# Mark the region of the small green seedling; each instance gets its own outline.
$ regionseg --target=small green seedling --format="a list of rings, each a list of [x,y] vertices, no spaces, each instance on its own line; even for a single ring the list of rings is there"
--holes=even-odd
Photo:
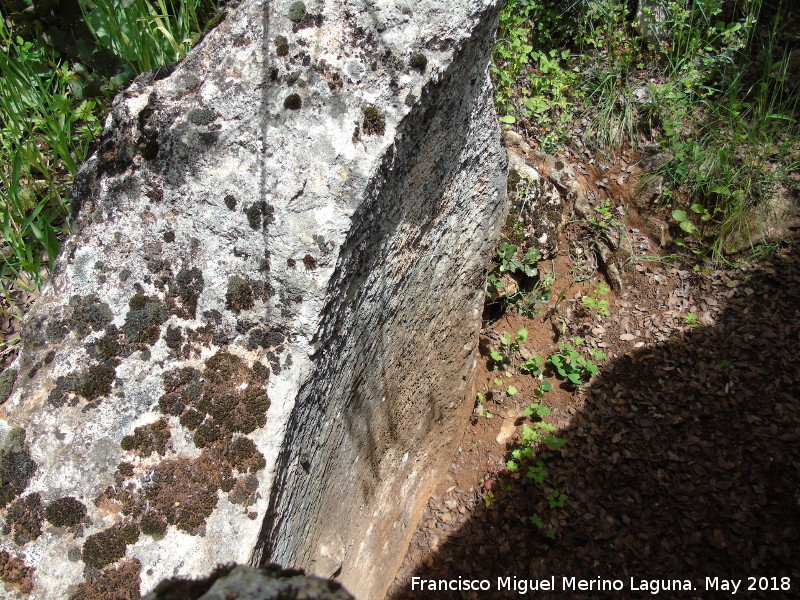
[[[725,370],[729,373],[734,370],[734,366],[732,362],[726,359],[715,365],[715,369],[719,371]]]
[[[520,369],[529,373],[531,376],[536,377],[540,376],[542,373],[542,367],[545,363],[545,361],[542,357],[538,356],[534,356],[529,358],[524,362],[520,364]]]
[[[552,365],[559,377],[566,379],[576,386],[581,386],[598,373],[599,369],[596,363],[591,359],[586,357],[581,353],[570,343],[559,342],[560,352],[551,355],[548,362]],[[590,354],[594,360],[600,361],[605,358],[606,354],[594,349],[589,349]],[[583,338],[574,338],[575,344],[583,343]]]
[[[548,503],[551,509],[564,507],[568,498],[565,494],[556,489],[547,497]]]
[[[692,326],[696,326],[698,323],[698,315],[695,313],[688,313],[684,318],[684,322],[688,325]]]
[[[612,210],[613,206],[610,200],[606,199],[603,203],[594,208],[596,215],[597,216],[587,219],[592,229],[597,233],[602,233],[605,229],[618,226],[619,222],[612,217]]]
[[[609,300],[601,298],[610,292],[610,289],[606,283],[601,281],[595,289],[594,292],[595,296],[584,296],[582,299],[582,303],[591,310],[595,311],[599,314],[607,317],[611,315]]]
[[[512,339],[510,334],[504,333],[501,339],[501,344],[507,349],[510,354],[518,350],[520,344],[525,342],[527,339],[528,332],[527,328],[523,327],[518,330],[516,337]]]
[[[672,212],[672,216],[682,230],[693,237],[699,242],[703,243],[703,235],[700,229],[693,223],[692,219],[686,211],[677,209]],[[698,216],[702,224],[712,219],[712,215],[706,208],[699,204],[695,203],[690,206],[690,210]],[[685,240],[676,237],[675,242],[677,246],[685,246]],[[714,193],[721,193],[724,189],[719,187],[711,190]],[[698,254],[703,254],[703,250],[694,250]]]
[[[485,397],[484,395],[479,393],[477,396],[478,400],[478,404],[476,412],[477,416],[484,417],[488,419],[492,419],[494,415],[490,412],[485,410],[483,404]]]
[[[566,440],[562,438],[559,438],[553,435],[548,435],[544,440],[545,445],[552,451],[560,451],[566,443]]]
[[[497,363],[509,362],[519,349],[519,346],[527,340],[528,331],[525,327],[518,329],[516,337],[512,338],[511,334],[505,332],[500,339],[501,348],[490,353],[491,358]]]
[[[526,417],[535,416],[541,418],[550,414],[551,410],[547,407],[534,403],[524,410],[522,414]]]
[[[540,484],[547,478],[548,472],[545,466],[543,461],[537,461],[537,463],[528,467],[527,477],[535,481]]]

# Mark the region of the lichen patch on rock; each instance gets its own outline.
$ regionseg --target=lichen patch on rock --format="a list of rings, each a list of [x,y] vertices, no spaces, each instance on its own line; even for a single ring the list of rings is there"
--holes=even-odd
[[[140,581],[141,563],[136,559],[125,561],[113,566],[107,567],[94,577],[78,585],[70,596],[70,600],[140,600]]]
[[[42,532],[43,507],[39,493],[33,493],[19,498],[8,506],[3,533],[11,536],[18,546],[22,546],[38,538]]]
[[[34,589],[34,574],[35,568],[30,566],[26,565],[23,559],[12,555],[8,552],[4,550],[0,550],[0,580],[19,590],[22,594],[28,594]]]
[[[44,517],[47,522],[57,527],[73,527],[79,524],[84,520],[87,510],[85,505],[74,497],[67,496],[53,500],[47,506],[44,512]]]
[[[4,507],[15,498],[20,495],[27,486],[30,479],[38,467],[31,457],[25,439],[25,430],[21,428],[15,428],[7,433],[0,449],[0,508]]]
[[[170,437],[169,423],[167,419],[163,418],[151,424],[138,427],[134,430],[133,434],[124,437],[121,442],[121,447],[127,451],[132,451],[141,456],[146,457],[155,452],[161,455],[165,455]]]
[[[129,522],[127,523],[120,523],[97,533],[89,536],[83,544],[82,557],[84,563],[88,566],[96,568],[102,568],[124,557],[126,553],[127,546],[134,543],[138,540],[140,532],[137,524]]]

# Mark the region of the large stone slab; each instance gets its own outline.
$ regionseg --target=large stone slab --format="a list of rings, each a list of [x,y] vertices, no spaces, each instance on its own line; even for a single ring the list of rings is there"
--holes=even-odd
[[[72,236],[25,322],[21,355],[0,381],[0,452],[1,584],[7,597],[30,592],[32,598],[137,597],[166,577],[203,575],[220,562],[276,562],[327,577],[335,575],[359,598],[379,598],[390,582],[432,487],[446,468],[471,407],[469,377],[475,354],[486,267],[504,214],[505,166],[487,73],[498,0],[330,2],[243,2],[175,69],[141,77],[115,101],[99,150],[78,176]]]

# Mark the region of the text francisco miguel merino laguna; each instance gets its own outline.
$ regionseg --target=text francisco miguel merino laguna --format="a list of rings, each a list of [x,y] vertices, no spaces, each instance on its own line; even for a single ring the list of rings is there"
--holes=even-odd
[[[624,581],[619,579],[582,579],[574,577],[552,577],[543,579],[525,579],[514,577],[497,577],[495,581],[487,579],[468,579],[460,577],[453,579],[425,579],[418,577],[412,577],[411,589],[415,591],[512,591],[522,595],[532,591],[619,591],[624,589],[655,594],[665,591],[691,591],[695,589],[693,583],[686,579],[642,579],[630,578],[629,586],[626,586]],[[712,583],[712,589],[716,589]]]

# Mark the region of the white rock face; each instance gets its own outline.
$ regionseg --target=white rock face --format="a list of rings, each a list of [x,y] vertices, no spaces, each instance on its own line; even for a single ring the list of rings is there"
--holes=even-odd
[[[102,588],[144,594],[165,577],[202,575],[221,562],[277,562],[326,577],[336,575],[357,598],[379,598],[388,587],[433,486],[443,474],[471,408],[470,372],[475,358],[485,272],[505,211],[505,167],[487,71],[499,1],[307,1],[304,15],[292,1],[261,3],[245,0],[171,73],[142,76],[115,101],[100,148],[78,177],[73,233],[36,305],[26,319],[23,350],[2,383],[17,382],[0,412],[0,512],[8,530],[0,542],[0,561],[29,568],[33,599],[84,598]],[[25,586],[7,576],[3,594],[14,598]]]

